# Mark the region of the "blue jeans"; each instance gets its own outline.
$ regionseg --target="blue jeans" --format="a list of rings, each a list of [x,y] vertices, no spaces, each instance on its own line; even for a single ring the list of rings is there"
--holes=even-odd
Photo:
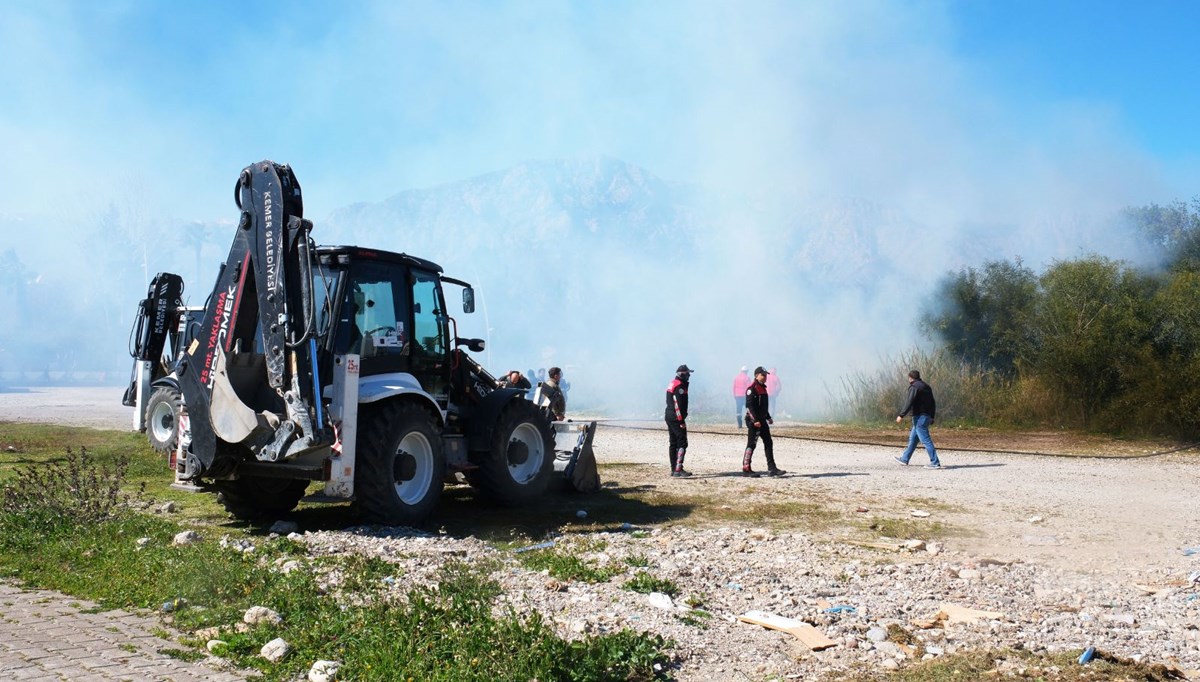
[[[914,416],[908,444],[901,456],[902,460],[907,464],[917,446],[918,441],[923,445],[929,456],[931,465],[940,465],[936,450],[929,432],[929,427],[931,420],[928,415]]]

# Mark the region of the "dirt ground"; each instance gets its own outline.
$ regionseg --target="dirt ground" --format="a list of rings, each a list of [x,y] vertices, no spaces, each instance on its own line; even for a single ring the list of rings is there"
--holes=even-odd
[[[667,477],[665,430],[653,422],[603,423],[594,443],[601,467],[629,465],[621,468],[622,485],[652,486],[669,493],[725,499],[776,499],[817,501],[849,520],[871,515],[908,520],[913,510],[929,512],[928,520],[950,530],[944,540],[948,550],[1001,559],[1043,562],[1074,570],[1110,572],[1178,572],[1200,568],[1200,551],[1186,556],[1185,550],[1200,547],[1200,450],[1169,442],[1130,441],[1065,433],[1019,433],[933,428],[945,469],[925,470],[925,453],[919,449],[908,468],[893,462],[908,437],[904,427],[869,429],[783,423],[776,428],[775,455],[779,465],[792,474],[781,479],[744,479],[737,475],[746,436],[734,427],[694,427],[686,466],[697,474],[688,480]],[[120,405],[121,388],[38,388],[0,392],[0,421],[44,422],[117,429],[131,429],[132,410]],[[766,468],[760,445],[754,466]]]
[[[859,430],[811,426],[781,427],[775,438],[776,463],[793,474],[781,479],[746,479],[736,476],[746,437],[735,429],[697,429],[690,436],[687,466],[699,475],[687,480],[666,477],[666,432],[649,425],[602,428],[595,439],[599,461],[656,464],[645,483],[682,491],[697,487],[724,498],[731,487],[749,500],[780,496],[819,501],[848,520],[856,515],[906,519],[914,510],[929,512],[928,520],[947,528],[946,549],[1004,560],[1036,561],[1071,570],[1124,573],[1165,572],[1173,574],[1200,567],[1200,560],[1183,552],[1200,544],[1200,527],[1194,522],[1200,512],[1200,453],[1192,449],[1162,454],[1178,444],[1118,441],[1061,434],[965,434],[933,429],[943,470],[924,469],[927,458],[920,448],[906,468],[893,460],[907,440],[907,429]],[[754,461],[757,469],[765,469],[761,445]],[[1041,456],[1011,451],[1073,454],[1077,456]],[[858,435],[873,444],[845,443]]]

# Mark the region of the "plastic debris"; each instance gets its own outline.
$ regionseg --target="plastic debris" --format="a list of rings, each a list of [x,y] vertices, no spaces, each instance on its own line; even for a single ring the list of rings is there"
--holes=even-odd
[[[553,540],[548,541],[520,548],[514,550],[515,553],[520,553],[537,550],[550,548],[554,546],[556,542]]]
[[[856,607],[848,605],[835,605],[824,609],[825,613],[837,614],[844,613],[856,613]]]
[[[587,517],[588,513],[584,510],[578,510],[576,513],[577,518],[583,519]]]
[[[730,582],[725,586],[729,589],[737,591],[741,591],[743,588],[743,586],[739,584],[734,582]]]
[[[1182,551],[1184,556],[1192,556],[1200,553],[1200,547],[1193,547],[1191,548],[1186,548]]]
[[[1079,665],[1083,665],[1089,663],[1093,658],[1095,654],[1095,646],[1090,646],[1082,653],[1078,660]]]

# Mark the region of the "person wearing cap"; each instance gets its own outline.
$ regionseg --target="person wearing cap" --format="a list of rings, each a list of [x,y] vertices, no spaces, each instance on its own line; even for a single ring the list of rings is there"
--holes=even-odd
[[[747,389],[745,395],[746,412],[745,416],[748,438],[743,460],[742,475],[750,477],[759,477],[758,473],[752,470],[751,461],[758,439],[762,438],[768,469],[767,474],[772,477],[787,473],[776,466],[773,456],[773,444],[769,427],[773,422],[769,409],[769,398],[766,386],[766,382],[769,372],[760,365],[754,369],[754,381]]]
[[[746,391],[753,381],[748,374],[748,367],[742,366],[733,380],[732,390],[735,402],[735,412],[737,423],[739,429],[743,428],[743,414],[745,410],[745,399]]]
[[[688,443],[687,439],[686,422],[688,411],[688,387],[692,371],[685,363],[677,368],[675,377],[666,388],[666,404],[664,417],[669,433],[669,458],[672,477],[685,477],[692,475],[683,468]]]
[[[912,425],[907,446],[901,455],[893,458],[900,464],[907,466],[918,442],[923,445],[930,459],[927,468],[940,469],[941,465],[936,449],[929,433],[929,426],[935,421],[936,405],[931,387],[921,379],[920,371],[913,369],[908,374],[909,386],[906,403],[896,418],[896,423],[901,423],[907,414],[912,413]]]

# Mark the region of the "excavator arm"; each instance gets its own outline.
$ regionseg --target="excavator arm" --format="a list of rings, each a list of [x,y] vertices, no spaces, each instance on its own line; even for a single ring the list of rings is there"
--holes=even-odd
[[[311,222],[304,219],[301,189],[290,167],[265,161],[243,168],[235,187],[235,200],[241,212],[233,243],[206,306],[197,336],[184,353],[179,379],[192,433],[187,470],[192,478],[227,476],[242,458],[279,462],[333,441],[320,402],[311,264]]]

